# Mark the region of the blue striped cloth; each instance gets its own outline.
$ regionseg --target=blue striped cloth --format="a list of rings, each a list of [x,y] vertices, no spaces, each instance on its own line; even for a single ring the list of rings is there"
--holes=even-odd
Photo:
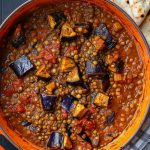
[[[128,145],[123,148],[123,150],[150,150],[150,110],[148,113],[147,119],[146,117],[145,121],[140,129],[135,136]]]

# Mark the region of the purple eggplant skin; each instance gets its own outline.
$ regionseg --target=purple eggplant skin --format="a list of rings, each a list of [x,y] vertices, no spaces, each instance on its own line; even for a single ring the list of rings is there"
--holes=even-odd
[[[43,107],[44,110],[50,112],[54,112],[55,108],[55,104],[56,104],[57,97],[53,95],[47,95],[44,93],[41,94],[41,99]]]
[[[93,29],[92,24],[88,22],[83,22],[79,23],[75,23],[75,29],[78,28],[86,29],[87,31],[86,33],[82,33],[86,36],[84,37],[88,37],[87,38],[91,36]]]
[[[15,74],[19,77],[23,76],[34,67],[32,63],[30,61],[27,56],[24,55],[22,56],[18,59],[10,64],[9,67],[13,70]]]
[[[106,43],[111,43],[112,39],[113,39],[110,33],[109,32],[108,28],[107,27],[104,23],[102,23],[97,27],[96,27],[95,31],[95,35],[99,36],[103,39],[105,39]]]
[[[31,125],[32,123],[27,121],[23,121],[21,124],[21,125],[26,127]]]
[[[7,69],[2,66],[0,66],[0,74],[3,74],[6,70]]]
[[[108,29],[107,26],[103,23],[101,23],[95,30],[95,35],[99,36],[103,39],[105,40],[105,44],[107,48],[107,49],[111,49],[115,47],[117,43],[117,41],[115,38],[114,40],[111,34],[110,34]]]
[[[47,147],[51,148],[62,149],[63,147],[63,143],[64,137],[62,133],[55,131],[53,132],[51,133],[53,134],[51,134],[47,144]]]
[[[122,73],[124,69],[124,64],[123,60],[119,58],[115,63],[116,70],[118,73]]]
[[[66,17],[63,12],[55,12],[50,14],[54,19],[56,23],[55,28],[59,26],[62,22],[62,21],[66,21]]]
[[[77,40],[78,36],[73,36],[75,37],[62,37],[61,40],[62,44],[64,42],[72,42]]]
[[[84,131],[83,130],[80,134],[79,132],[79,135],[82,139],[89,143],[92,144],[91,140],[90,139]],[[82,137],[83,137],[84,134],[85,136],[84,140]]]
[[[77,99],[77,98],[71,95],[66,95],[68,96],[63,97],[61,105],[62,105],[62,108],[69,112],[70,112],[72,107],[73,107],[75,99],[76,101]]]
[[[66,130],[67,133],[69,137],[71,136],[72,132],[72,126],[71,128],[70,124],[65,124]]]
[[[21,121],[21,125],[29,129],[30,131],[35,132],[37,131],[37,127],[32,124],[32,123],[27,121],[23,121],[22,123]]]
[[[97,94],[98,93],[91,93],[90,98],[91,96],[91,102],[93,103],[95,98]]]
[[[102,89],[105,93],[107,91],[110,85],[110,79],[109,74],[107,74],[101,78],[102,82]]]
[[[113,49],[117,44],[118,40],[117,39],[113,39],[110,43],[105,42],[106,44],[107,49]]]
[[[107,118],[107,124],[112,124],[114,122],[115,116],[115,112],[113,111]]]
[[[90,87],[88,83],[83,81],[81,85],[84,89],[90,90]]]
[[[94,75],[103,76],[105,74],[104,65],[102,62],[98,62],[98,64],[96,65],[92,64],[92,62],[91,61],[87,61],[86,64],[86,74],[90,76],[96,76]]]
[[[12,44],[14,48],[18,48],[19,46],[25,43],[26,39],[26,38],[22,33],[21,35],[16,38],[16,39],[12,41]]]

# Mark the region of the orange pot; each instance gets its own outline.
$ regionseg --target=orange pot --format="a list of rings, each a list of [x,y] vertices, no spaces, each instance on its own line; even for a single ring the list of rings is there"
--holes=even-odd
[[[143,62],[144,68],[144,74],[145,74],[144,78],[143,93],[139,104],[138,109],[133,119],[129,124],[128,126],[121,135],[112,142],[102,149],[105,149],[118,150],[130,141],[132,137],[136,134],[138,130],[141,126],[145,118],[149,108],[150,102],[150,50],[146,41],[143,35],[137,26],[131,18],[120,8],[111,2],[107,0],[80,0],[82,1],[89,2],[99,6],[117,17],[122,23],[133,37],[137,48],[138,48],[139,54]],[[28,0],[14,11],[3,23],[0,28],[0,43],[2,43],[4,38],[13,25],[17,23],[17,21],[23,18],[28,14],[37,9],[43,5],[48,5],[46,4],[65,2],[70,1],[68,0]],[[3,130],[6,134],[18,148],[26,150],[31,150],[42,149],[30,142],[19,134],[10,129],[3,115],[1,109],[0,112],[0,125]]]

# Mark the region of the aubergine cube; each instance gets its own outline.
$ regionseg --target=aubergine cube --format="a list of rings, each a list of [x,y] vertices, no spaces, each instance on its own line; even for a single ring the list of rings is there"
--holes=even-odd
[[[64,138],[63,145],[65,149],[72,149],[72,144],[70,139],[68,135],[66,134],[65,133]]]
[[[69,112],[70,112],[72,107],[73,107],[74,104],[73,104],[76,99],[77,101],[77,98],[71,95],[66,95],[68,96],[63,97],[61,105],[62,105],[62,108]]]
[[[70,40],[70,41],[74,40],[77,34],[76,33],[73,29],[69,23],[65,23],[65,25],[64,23],[61,29],[61,32],[60,37],[63,42],[66,41]]]
[[[110,124],[114,122],[115,116],[115,112],[113,111],[107,118],[107,123]]]
[[[73,117],[76,117],[81,118],[86,114],[87,110],[87,108],[84,108],[86,107],[82,104],[77,104],[73,111]]]
[[[17,48],[21,45],[25,43],[26,38],[22,30],[22,27],[20,23],[19,26],[18,24],[13,35],[13,37],[12,44],[14,48]]]
[[[37,131],[37,127],[32,124],[32,123],[27,121],[23,121],[22,123],[21,121],[21,125],[25,127],[30,130],[30,131],[35,132]]]
[[[69,137],[71,136],[72,132],[72,128],[70,124],[65,124],[66,130],[67,133]]]
[[[52,132],[52,134],[51,134],[47,144],[47,147],[56,149],[60,149],[64,147],[63,146],[64,137],[62,133],[55,131],[56,132]]]
[[[111,49],[115,47],[117,43],[117,41],[115,38],[114,40],[111,34],[110,34],[108,29],[106,25],[103,23],[99,25],[95,30],[95,34],[99,36],[103,39],[105,40],[105,42],[107,49]]]
[[[17,48],[24,43],[25,43],[26,38],[25,37],[24,35],[21,35],[19,36],[14,40],[12,42],[13,47],[16,48]]]
[[[83,82],[81,86],[85,89],[90,90],[90,87],[88,83],[87,82]]]
[[[91,35],[93,28],[92,29],[92,24],[87,22],[88,23],[83,22],[81,23],[76,23],[75,26],[75,30],[77,33],[85,35],[87,37],[89,37]]]
[[[91,140],[83,130],[79,135],[83,140],[91,144],[92,143]],[[84,140],[83,138],[84,136]]]
[[[41,99],[43,107],[43,108],[45,111],[54,112],[56,102],[57,98],[55,95],[47,95],[44,93],[42,94],[41,95]]]
[[[123,60],[119,58],[115,63],[116,70],[118,73],[122,73],[122,72],[124,69],[124,64]]]
[[[104,71],[104,64],[100,62],[96,65],[94,65],[91,61],[87,61],[86,64],[86,74],[91,76],[96,75],[103,76],[105,72]]]
[[[103,39],[105,39],[107,43],[110,43],[112,40],[113,39],[110,33],[109,32],[108,28],[107,27],[104,23],[100,24],[95,30],[95,35],[98,35],[99,36]]]
[[[94,104],[97,106],[107,107],[108,106],[109,96],[105,95],[107,94],[102,93],[98,93],[95,98],[94,100]]]
[[[76,66],[75,69],[74,67],[70,73],[69,71],[69,73],[66,80],[67,82],[68,83],[74,84],[72,83],[76,84],[74,83],[79,83],[80,82],[80,78],[78,69]]]
[[[107,49],[112,49],[116,46],[118,41],[116,40],[118,39],[114,39],[110,42],[105,42],[106,44]]]
[[[37,70],[36,75],[37,76],[41,78],[46,78],[46,79],[50,78],[50,75],[48,71],[47,70],[45,65],[41,66],[39,66],[41,67]]]
[[[77,135],[76,145],[75,143],[74,147],[75,145],[75,149],[82,149],[83,147],[83,150],[92,150],[93,149],[90,143],[91,142],[86,142],[89,140],[86,140],[82,137],[86,136],[87,137],[84,133],[81,138],[81,136],[80,135]]]
[[[50,27],[53,29],[60,25],[63,21],[66,21],[66,17],[63,12],[53,12],[55,13],[50,13],[52,14],[48,15],[48,19]]]
[[[32,123],[27,121],[23,121],[21,124],[21,125],[26,127],[31,125]]]
[[[30,61],[27,56],[24,55],[18,59],[14,62],[9,65],[10,67],[15,73],[18,77],[20,77],[24,75],[33,68],[33,65]]]
[[[0,73],[3,74],[6,70],[7,69],[2,66],[0,66]]]
[[[35,132],[39,131],[38,130],[38,127],[37,127],[32,124],[27,127],[30,131]]]
[[[60,63],[60,72],[70,72],[75,66],[76,68],[76,65],[73,59],[72,59],[68,57],[63,57]]]
[[[105,93],[107,91],[110,85],[110,79],[109,74],[106,74],[105,76],[101,78],[102,82],[102,89]]]

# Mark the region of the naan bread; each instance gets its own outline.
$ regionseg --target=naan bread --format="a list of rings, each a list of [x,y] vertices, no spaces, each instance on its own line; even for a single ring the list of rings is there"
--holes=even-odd
[[[147,14],[150,9],[150,0],[110,0],[112,1],[118,5],[128,13],[133,19],[136,23],[138,25],[140,25],[143,21]]]
[[[150,47],[150,14],[149,14],[141,25],[141,29],[147,40]]]

